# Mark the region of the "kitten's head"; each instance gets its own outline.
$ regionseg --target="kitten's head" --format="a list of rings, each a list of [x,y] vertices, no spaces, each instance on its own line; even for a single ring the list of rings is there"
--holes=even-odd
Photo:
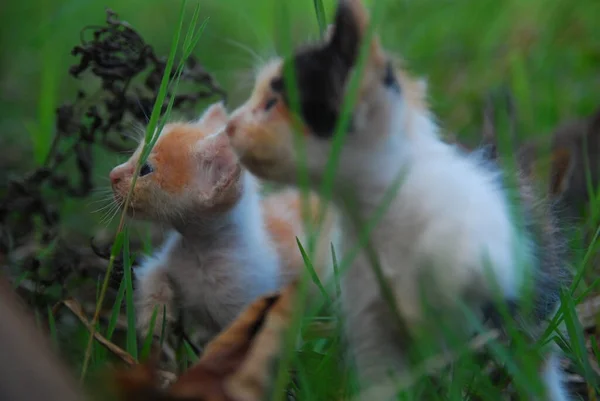
[[[362,40],[365,35],[369,19],[368,13],[359,0],[339,0],[334,23],[327,32],[326,38],[322,43],[296,50],[291,58],[272,60],[257,77],[253,92],[248,100],[233,112],[226,130],[232,145],[246,167],[259,176],[282,182],[293,182],[296,177],[297,156],[294,147],[290,94],[283,73],[292,64],[296,75],[300,110],[302,139],[306,145],[308,170],[312,178],[319,180],[324,172],[336,127],[348,89],[351,74],[356,68]],[[372,36],[365,69],[361,78],[357,102],[351,113],[351,119],[341,156],[339,171],[351,172],[372,161],[373,150],[383,148],[388,139],[391,124],[403,124],[402,119],[411,114],[403,111],[398,116],[399,106],[407,111],[424,109],[424,89],[420,83],[410,80],[407,75],[395,68],[393,59],[385,53],[377,37]]]
[[[228,139],[223,130],[228,117],[225,108],[220,102],[209,107],[198,121],[186,123],[173,123],[165,125],[146,162],[142,166],[134,188],[128,210],[129,215],[136,217],[171,223],[177,219],[188,219],[191,213],[212,213],[229,210],[241,197],[241,167],[236,156],[229,145]],[[143,143],[138,148],[127,162],[116,167],[109,173],[115,200],[121,205],[127,196],[142,149]]]

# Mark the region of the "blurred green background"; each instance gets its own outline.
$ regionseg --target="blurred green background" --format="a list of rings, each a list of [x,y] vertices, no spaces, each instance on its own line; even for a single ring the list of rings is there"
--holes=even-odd
[[[472,144],[479,140],[485,96],[491,91],[506,86],[515,96],[518,114],[518,134],[522,137],[549,136],[557,125],[565,120],[589,115],[600,106],[600,0],[379,0],[387,3],[380,34],[385,47],[403,57],[412,73],[428,80],[430,104],[444,131]],[[9,177],[31,170],[43,159],[54,133],[55,111],[62,102],[72,102],[79,88],[92,88],[99,83],[87,76],[78,81],[68,74],[68,68],[80,60],[69,53],[78,44],[82,27],[105,24],[105,7],[111,8],[135,28],[160,56],[167,56],[178,18],[180,2],[172,0],[20,0],[5,0],[0,7],[0,174],[0,197]],[[279,48],[277,4],[287,1],[293,16],[292,36],[297,44],[318,38],[317,22],[312,0],[200,0],[200,20],[209,19],[194,55],[229,93],[230,109],[240,103],[251,89],[253,71]],[[88,236],[100,226],[101,213],[90,213],[101,205],[92,203],[93,199],[75,200],[56,194],[54,200],[60,204],[63,232],[88,245]],[[108,188],[108,173],[113,166],[128,157],[98,150],[94,165],[95,185]],[[327,17],[331,21],[335,0],[324,0]],[[68,339],[73,348],[86,342],[86,332],[82,332],[81,340]],[[197,2],[188,0],[190,18]],[[73,353],[75,362],[82,359],[81,354]]]
[[[489,91],[504,85],[512,90],[518,106],[519,136],[548,135],[557,124],[565,119],[590,114],[600,103],[600,30],[598,24],[600,0],[387,0],[385,17],[380,32],[385,46],[403,57],[414,74],[427,78],[429,85],[430,103],[444,130],[468,141],[476,141],[480,129],[484,95]],[[10,0],[3,4],[0,19],[0,121],[3,180],[8,174],[31,169],[44,151],[53,133],[54,109],[64,101],[73,101],[77,88],[93,83],[81,82],[68,75],[68,67],[79,60],[69,54],[78,42],[81,29],[89,25],[104,25],[104,7],[110,7],[133,26],[154,47],[158,55],[167,55],[178,16],[180,3],[176,1],[138,0],[66,0]],[[246,96],[252,85],[252,71],[277,50],[277,0],[200,0],[201,19],[209,18],[207,27],[195,52],[196,56],[230,93],[230,107],[235,107]],[[293,14],[291,29],[295,42],[302,43],[319,37],[312,0],[292,0],[288,4]],[[64,208],[74,208],[64,223],[77,228],[88,227],[89,209],[70,205],[67,199]],[[111,166],[124,157],[106,154],[95,167],[98,185],[109,185],[105,178]],[[332,18],[334,1],[324,1],[328,20]],[[190,14],[197,3],[189,0]]]

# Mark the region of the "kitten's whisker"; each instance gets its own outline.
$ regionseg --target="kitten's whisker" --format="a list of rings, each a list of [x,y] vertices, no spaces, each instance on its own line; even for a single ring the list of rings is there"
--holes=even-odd
[[[139,96],[136,93],[135,98],[141,111],[144,115],[146,119],[146,123],[149,123],[150,119],[140,100]]]
[[[100,212],[104,212],[103,216],[101,220],[102,222],[106,217],[106,216],[112,213],[115,207],[117,207],[115,203],[111,203],[93,212],[94,213]]]
[[[111,194],[113,190],[112,189],[111,187],[106,187],[102,186],[104,187],[97,187],[92,189],[92,192],[95,194]]]
[[[103,208],[114,203],[115,203],[115,201],[112,195],[110,196],[106,196],[101,199],[95,200],[88,202],[87,206],[95,205],[99,203],[106,203],[106,205],[101,207]]]
[[[110,201],[111,200],[113,196],[112,192],[99,192],[95,193],[92,199],[89,203],[90,204],[94,204],[100,202],[106,201]]]
[[[261,65],[265,63],[265,59],[258,54],[258,53],[249,46],[235,40],[227,38],[221,38],[221,40],[227,43],[232,46],[236,47],[252,57],[252,61],[253,61],[252,65],[261,64]]]
[[[118,213],[121,209],[120,205],[116,203],[114,203],[115,208],[106,214],[105,218],[102,219],[101,224],[105,224],[107,226],[111,223],[114,218]]]
[[[88,207],[100,203],[105,203],[107,204],[95,210],[91,212],[93,213],[96,213],[103,210],[112,203],[112,199],[110,198],[104,198],[106,199],[102,199],[89,202],[87,204]]]
[[[115,209],[120,209],[121,203],[116,201],[115,199],[112,199],[112,202],[108,205],[110,206],[107,211],[104,217],[113,213]]]
[[[112,188],[94,188],[92,192],[93,192],[92,199],[93,202],[97,202],[98,200],[102,201],[103,200],[108,200],[112,199],[113,195],[113,191]]]
[[[146,133],[146,128],[144,125],[137,121],[132,121],[131,124],[131,128],[135,136],[136,141],[139,142],[145,137]]]
[[[141,128],[141,124],[136,121],[129,122],[130,126],[121,132],[121,135],[132,141],[139,142],[142,137],[144,136],[143,129]],[[121,152],[124,153],[128,151],[126,151]]]

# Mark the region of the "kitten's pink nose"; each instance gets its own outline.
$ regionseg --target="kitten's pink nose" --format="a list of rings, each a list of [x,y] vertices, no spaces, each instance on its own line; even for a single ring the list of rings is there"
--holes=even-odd
[[[111,183],[113,186],[117,184],[121,181],[121,177],[118,170],[115,168],[110,172],[109,176]]]

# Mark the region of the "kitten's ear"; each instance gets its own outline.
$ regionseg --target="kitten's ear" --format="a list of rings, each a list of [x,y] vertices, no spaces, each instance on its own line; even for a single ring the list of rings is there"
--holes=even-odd
[[[353,65],[357,60],[361,43],[367,29],[369,22],[369,12],[360,0],[339,0],[335,18],[334,26],[328,29],[326,36],[330,38],[328,42],[328,48],[336,53],[348,65]],[[383,51],[379,43],[378,37],[374,34],[371,38],[371,46],[370,59],[384,60]]]
[[[238,173],[240,169],[239,161],[229,143],[228,137],[222,132],[207,137],[197,143],[195,151],[199,167],[198,175],[200,182],[202,192],[206,194],[212,194],[231,179],[233,175]]]
[[[571,149],[563,147],[553,150],[551,161],[550,192],[550,196],[561,196],[568,188],[573,174],[574,162]]]
[[[210,132],[214,132],[220,128],[226,125],[228,118],[228,114],[223,102],[222,101],[213,104],[207,108],[198,120],[198,124],[203,126],[206,131]]]

